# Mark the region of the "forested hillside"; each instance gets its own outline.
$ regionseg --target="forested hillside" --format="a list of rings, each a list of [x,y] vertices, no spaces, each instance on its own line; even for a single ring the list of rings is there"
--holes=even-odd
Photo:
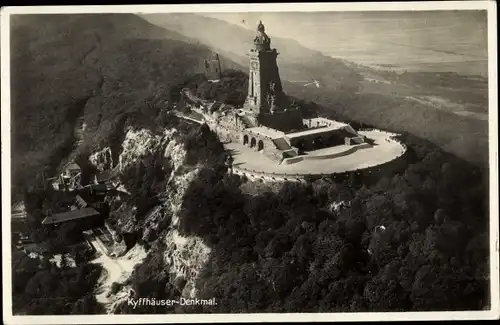
[[[61,247],[82,239],[80,232],[64,227],[53,233],[41,226],[47,201],[60,204],[60,199],[42,190],[33,191],[31,185],[37,184],[36,175],[44,170],[51,177],[61,165],[71,157],[85,163],[89,155],[105,147],[112,147],[115,164],[121,151],[126,128],[147,129],[161,134],[165,128],[174,127],[164,114],[177,94],[172,88],[188,77],[202,71],[201,64],[212,53],[209,49],[181,35],[156,27],[133,15],[123,14],[105,14],[101,15],[36,15],[11,17],[12,29],[11,73],[12,77],[11,133],[12,149],[12,188],[13,200],[23,197],[28,213],[27,229],[31,240],[45,248],[47,240],[56,243],[54,247],[48,246],[48,255],[37,261],[21,252],[14,254],[12,266],[13,280],[13,305],[15,314],[84,314],[105,312],[93,296],[102,269],[70,254],[76,261],[77,267],[58,267],[49,261],[50,256],[58,254]],[[164,189],[165,170],[152,169],[147,160],[135,163],[123,176],[126,185],[133,193],[129,204],[139,206],[139,212],[158,203],[146,194]],[[203,147],[198,147],[197,130],[179,126],[179,140],[189,147],[189,156],[203,160]],[[150,171],[162,180],[153,180],[158,186],[154,186]],[[155,157],[164,155],[153,153]]]
[[[220,302],[215,312],[327,312],[457,310],[482,309],[489,305],[488,294],[488,174],[477,167],[443,151],[436,145],[403,131],[402,139],[410,151],[407,170],[401,174],[389,175],[374,183],[367,178],[352,176],[345,182],[314,182],[306,185],[286,184],[279,190],[262,190],[249,194],[245,189],[250,181],[234,176],[222,176],[207,168],[191,185],[183,200],[181,228],[185,233],[202,237],[213,252],[198,281],[201,299],[216,297]],[[186,84],[201,97],[217,99],[219,94],[236,99],[244,90],[245,74],[234,74],[211,88],[199,77]],[[199,312],[214,312],[213,306],[201,309],[180,307],[176,311]],[[158,298],[175,295],[175,288],[158,295]],[[233,84],[230,91],[217,92]],[[338,202],[344,202],[347,206],[336,208]],[[307,108],[314,103],[302,102]]]
[[[238,26],[229,24],[220,20],[194,14],[180,13],[178,14],[149,14],[140,16],[157,25],[197,40],[218,51],[244,67],[248,70],[248,59],[246,55],[253,46],[253,40],[256,34],[256,26],[251,26],[247,29],[244,25]],[[278,62],[281,77],[285,80],[292,81],[310,81],[314,78],[319,80],[330,89],[348,89],[353,91],[357,90],[358,82],[362,80],[362,76],[353,69],[347,66],[340,60],[328,57],[319,52],[307,48],[292,39],[273,37],[272,30],[268,32],[271,38],[271,46],[279,51]]]
[[[217,312],[329,312],[455,310],[483,309],[488,305],[488,262],[487,204],[485,189],[477,170],[444,154],[438,148],[406,135],[405,140],[421,161],[412,164],[403,175],[388,176],[372,186],[354,178],[345,183],[300,185],[286,184],[278,193],[268,192],[250,197],[241,191],[240,180],[231,177],[217,178],[211,171],[205,171],[199,180],[193,183],[184,200],[184,208],[181,226],[185,232],[202,236],[214,252],[199,278],[200,296],[206,299],[217,296]],[[350,203],[349,207],[335,211],[330,204],[341,201]],[[212,306],[202,311],[214,312]]]
[[[102,146],[117,143],[126,125],[149,125],[169,98],[171,85],[177,84],[193,73],[201,72],[201,63],[211,54],[209,49],[183,36],[152,25],[131,14],[106,14],[102,15],[58,15],[12,16],[12,104],[11,108],[12,124],[12,184],[16,186],[33,184],[36,173],[45,170],[50,174],[75,147],[75,129],[84,128],[83,141],[78,152],[85,153]],[[83,119],[85,126],[80,125]]]
[[[124,301],[117,310],[118,313],[178,313],[189,312],[223,313],[246,312],[351,312],[480,310],[489,307],[488,220],[487,178],[475,167],[443,152],[434,145],[408,134],[401,136],[414,156],[405,172],[385,177],[374,183],[354,175],[344,182],[321,181],[305,184],[286,183],[277,189],[226,173],[222,160],[217,158],[220,152],[211,132],[202,128],[196,139],[208,139],[206,151],[211,162],[204,165],[185,192],[179,214],[179,233],[186,238],[201,238],[211,252],[196,281],[197,297],[203,299],[217,298],[218,306],[177,306],[172,307],[154,306],[134,310]],[[157,299],[181,298],[186,279],[161,271],[172,267],[163,255],[171,248],[162,240],[154,240],[146,261],[136,268],[129,282],[137,293],[146,294]],[[164,229],[157,238],[164,238],[170,230]],[[249,188],[258,189],[250,194]]]

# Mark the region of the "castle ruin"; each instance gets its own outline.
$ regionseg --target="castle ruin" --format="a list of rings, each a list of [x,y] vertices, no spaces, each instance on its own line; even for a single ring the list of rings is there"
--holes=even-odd
[[[208,59],[209,60],[204,60],[204,64],[205,74],[207,77],[209,81],[215,82],[219,81],[222,76],[221,67],[220,61],[218,53],[214,53],[212,58]]]

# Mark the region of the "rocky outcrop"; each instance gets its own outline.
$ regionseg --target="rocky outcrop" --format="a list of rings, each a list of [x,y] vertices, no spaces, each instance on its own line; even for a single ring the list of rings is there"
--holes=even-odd
[[[183,166],[186,158],[186,152],[182,143],[178,143],[175,139],[171,139],[173,140],[169,141],[164,151],[164,157],[170,159],[172,166],[174,171]]]
[[[172,215],[172,227],[176,227],[179,222],[179,218],[178,214],[180,211],[182,206],[182,202],[186,191],[190,184],[195,178],[197,176],[199,169],[195,168],[180,175],[174,178],[172,183],[169,185],[172,191],[169,195],[166,206],[170,211]]]
[[[168,248],[164,254],[166,263],[170,266],[170,274],[175,277],[175,281],[182,279],[185,280],[185,285],[182,292],[182,297],[192,298],[196,297],[197,290],[196,292],[195,282],[199,273],[204,266],[208,259],[211,251],[210,248],[205,245],[202,239],[194,236],[184,236],[174,229],[168,232],[164,240]]]
[[[97,291],[98,293],[96,296],[97,301],[103,304],[108,314],[109,313],[114,313],[116,307],[125,300],[130,297],[132,290],[131,285],[124,285],[132,273],[135,266],[141,263],[148,254],[142,245],[136,245],[124,255],[116,258],[111,258],[103,254],[92,262],[103,266],[104,270],[104,276],[100,281],[100,286]],[[124,286],[116,293],[111,292],[112,287],[115,282]]]
[[[113,157],[111,149],[109,147],[105,147],[105,148],[90,155],[89,160],[92,165],[93,165],[100,171],[108,170],[113,168],[113,161],[112,157]]]
[[[123,233],[127,233],[134,232],[138,229],[136,227],[137,223],[135,217],[135,212],[136,208],[129,203],[129,196],[121,191],[113,191],[107,193],[106,200],[110,206],[111,210],[109,218],[113,220],[113,226],[118,232]]]
[[[330,203],[327,208],[331,213],[335,213],[338,214],[343,209],[350,206],[350,202],[342,201],[335,201],[331,203]]]
[[[162,133],[154,133],[145,129],[139,130],[127,129],[122,146],[123,148],[116,165],[115,171],[119,173],[124,172],[136,162],[152,154],[160,153],[169,167],[170,175],[165,175],[167,179],[164,191],[158,195],[160,202],[138,221],[136,213],[137,209],[130,199],[130,195],[121,191],[110,192],[107,199],[111,206],[112,229],[120,233],[142,232],[142,240],[152,243],[158,241],[165,243],[167,248],[164,253],[164,258],[170,274],[174,283],[182,283],[182,296],[187,297],[196,297],[196,290],[195,285],[198,274],[204,266],[210,255],[210,248],[206,246],[201,238],[184,235],[178,231],[179,217],[185,194],[191,183],[198,176],[199,166],[186,166],[186,151],[182,142],[178,141],[174,135],[177,131],[173,129],[166,130]],[[104,170],[113,165],[110,148],[105,148],[91,156],[91,163],[100,170]],[[125,257],[122,244],[118,240],[114,252],[122,261]],[[130,287],[125,287],[116,295],[121,298],[117,300],[126,299],[131,293]],[[113,312],[116,301],[113,301],[109,312]]]
[[[163,157],[166,158],[165,163],[170,163],[168,170],[172,169],[171,175],[166,175],[167,179],[171,180],[174,176],[177,170],[183,166],[186,154],[182,143],[180,143],[173,137],[178,130],[172,129],[165,129],[162,133],[156,134],[149,130],[145,129],[136,130],[129,127],[126,132],[122,146],[122,150],[119,156],[115,171],[118,174],[125,171],[127,168],[146,156],[154,154],[158,152],[163,153]],[[136,208],[128,202],[130,193],[126,187],[119,182],[116,182],[117,191],[108,195],[108,201],[111,205],[112,209],[111,216],[115,218],[117,230],[124,232],[131,232],[136,231],[142,228],[149,232],[151,225],[157,224],[163,217],[161,209],[157,208],[147,214],[145,221],[140,223],[136,220],[135,215]],[[90,155],[90,161],[98,170],[102,171],[111,168],[113,164],[111,151],[108,147]],[[162,196],[168,197],[166,188]]]
[[[147,129],[136,130],[129,128],[126,132],[122,147],[122,151],[119,157],[118,166],[119,170],[123,170],[134,162],[152,153],[162,149],[173,139],[173,135],[176,133],[176,129],[165,129],[163,133],[158,135]]]

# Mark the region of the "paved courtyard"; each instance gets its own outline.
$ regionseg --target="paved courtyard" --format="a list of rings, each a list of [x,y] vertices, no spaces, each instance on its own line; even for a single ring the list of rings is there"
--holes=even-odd
[[[373,146],[366,148],[360,148],[356,151],[345,156],[327,159],[309,160],[305,160],[290,164],[280,164],[268,158],[261,152],[257,152],[250,148],[239,143],[230,143],[224,144],[226,148],[232,151],[234,159],[233,163],[234,167],[263,173],[304,174],[316,174],[339,173],[347,171],[371,167],[388,162],[400,156],[404,153],[405,149],[399,142],[388,139],[395,134],[382,131],[374,130],[372,131],[360,131],[359,134],[364,135],[375,141]],[[332,149],[322,149],[315,152],[314,151],[307,153],[310,155],[322,155],[327,154],[330,150],[333,152],[340,150],[340,148],[330,148]]]

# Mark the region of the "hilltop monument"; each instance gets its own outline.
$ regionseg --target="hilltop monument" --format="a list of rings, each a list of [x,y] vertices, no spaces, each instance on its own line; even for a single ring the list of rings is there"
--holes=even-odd
[[[250,50],[248,55],[250,59],[249,82],[248,94],[245,104],[246,108],[257,113],[268,113],[273,109],[283,106],[284,96],[277,64],[277,50],[270,47],[271,40],[265,32],[265,26],[260,22],[257,28],[258,34],[254,39],[254,47]],[[269,98],[273,98],[273,107],[270,106]]]
[[[278,54],[277,50],[271,47],[271,40],[265,31],[265,27],[261,21],[257,27],[257,34],[254,40],[254,46],[250,50],[248,55],[250,60],[249,65],[249,71],[248,94],[244,106],[245,109],[253,113],[259,124],[283,131],[302,128],[302,118],[299,110],[295,108],[291,108],[287,96],[284,94],[277,64],[277,58]]]
[[[257,34],[254,39],[252,47],[249,52],[249,68],[248,91],[243,107],[235,107],[231,105],[224,105],[214,110],[215,101],[205,100],[196,96],[187,88],[182,89],[181,94],[182,101],[188,105],[190,109],[202,116],[200,123],[205,123],[224,141],[227,147],[233,143],[235,151],[241,151],[246,164],[259,163],[263,166],[254,166],[255,171],[261,167],[268,171],[281,164],[288,165],[296,164],[303,165],[300,161],[311,160],[315,161],[314,165],[318,165],[318,160],[323,160],[324,165],[322,170],[342,169],[342,165],[336,167],[332,159],[340,159],[354,153],[359,149],[367,148],[371,145],[365,142],[365,136],[359,133],[348,124],[322,117],[303,118],[301,108],[290,100],[283,90],[277,63],[278,50],[271,48],[271,38],[266,34],[264,25],[260,22],[257,27]],[[252,151],[260,153],[252,158]]]

